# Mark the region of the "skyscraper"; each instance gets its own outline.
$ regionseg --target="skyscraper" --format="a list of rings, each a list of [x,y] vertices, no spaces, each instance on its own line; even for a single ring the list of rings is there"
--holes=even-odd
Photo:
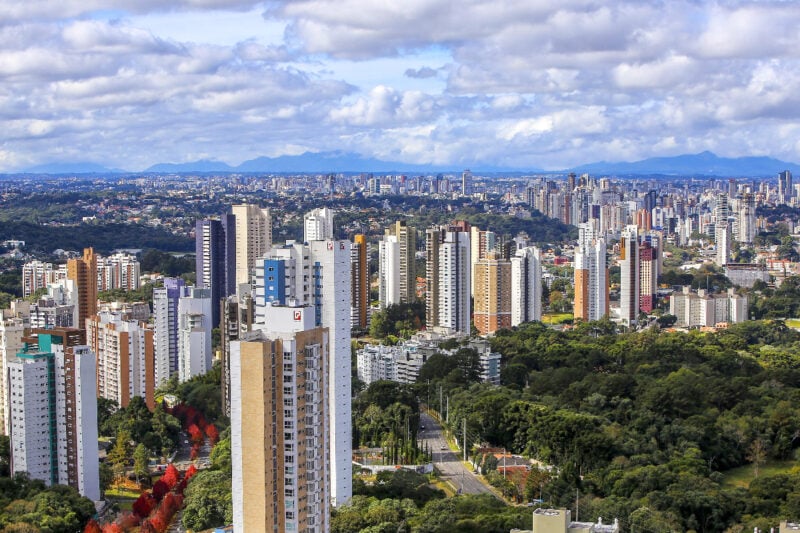
[[[731,226],[728,220],[718,220],[715,225],[715,248],[716,246],[715,263],[719,266],[724,266],[730,261],[731,239]]]
[[[153,288],[154,341],[155,356],[154,369],[154,379],[156,388],[168,380],[172,373],[177,372],[178,368],[178,302],[184,290],[185,283],[182,278],[165,278],[163,287]]]
[[[542,271],[540,250],[535,247],[526,247],[517,251],[515,256],[511,258],[511,326],[516,326],[526,322],[541,320],[542,308],[542,284],[541,277]]]
[[[579,225],[579,238],[578,245],[575,249],[574,262],[574,317],[585,321],[598,320],[608,315],[609,304],[608,271],[606,264],[606,245],[604,239],[598,235],[596,225],[590,222]]]
[[[27,472],[30,478],[43,480],[47,485],[64,484],[75,488],[83,495],[95,501],[100,500],[97,415],[97,402],[95,386],[95,355],[84,343],[83,330],[57,328],[50,330],[34,330],[24,340],[23,349],[7,363],[11,460],[11,473]]]
[[[236,293],[236,217],[231,214],[225,214],[219,220],[213,219],[197,220],[196,225],[196,286],[210,289],[212,302],[212,323],[214,328],[219,325],[219,303],[221,299]]]
[[[213,306],[209,289],[193,287],[186,287],[178,302],[177,333],[178,377],[181,382],[186,381],[195,376],[204,374],[210,370],[212,365],[212,353],[211,338],[212,330],[211,319]],[[219,307],[219,301],[215,307]]]
[[[456,231],[449,230],[442,233],[442,240],[439,245],[438,298],[438,326],[451,333],[470,334],[471,301],[470,281],[471,274],[469,233],[452,228]]]
[[[352,497],[352,448],[350,348],[351,336],[351,244],[347,241],[323,240],[302,244],[291,241],[280,247],[274,247],[257,264],[254,298],[255,314],[253,330],[269,328],[268,318],[271,306],[289,305],[296,301],[312,307],[315,318],[315,325],[328,328],[331,358],[328,370],[330,427],[331,499],[336,506],[345,503]]]
[[[658,241],[649,240],[645,239],[639,246],[639,262],[640,310],[646,313],[650,313],[654,309],[657,302],[657,290],[658,286],[657,282],[659,270],[658,259],[660,253]]]
[[[304,215],[304,242],[308,242],[329,239],[334,239],[334,212],[327,207],[315,209]]]
[[[619,247],[619,262],[621,271],[620,292],[620,317],[623,324],[630,326],[637,323],[640,310],[640,287],[638,226],[629,224],[622,232]]]
[[[97,282],[98,278],[97,269],[97,257],[92,247],[84,249],[82,258],[72,259],[68,260],[67,265],[67,279],[74,281],[77,287],[78,293],[78,320],[76,327],[84,329],[87,319],[96,314],[97,310]]]
[[[793,195],[792,174],[788,169],[778,174],[778,204],[789,204]]]
[[[149,408],[153,409],[155,405],[154,394],[155,387],[154,370],[154,345],[153,330],[144,323],[132,320],[120,313],[100,312],[86,322],[87,344],[96,355],[97,373],[97,396],[113,400],[121,407],[126,407],[134,396],[141,396]]]
[[[384,235],[383,239],[379,243],[379,274],[378,278],[379,288],[379,300],[380,306],[383,310],[390,305],[400,304],[400,243],[395,235]]]
[[[327,451],[330,420],[328,410],[328,367],[330,356],[328,329],[316,326],[313,306],[272,306],[267,310],[269,327],[261,331],[254,331],[231,343],[231,442],[233,518],[235,531],[293,531],[326,532],[330,527],[329,500],[331,488],[331,470]]]
[[[462,181],[461,188],[462,196],[470,196],[472,193],[472,174],[470,170],[466,170],[462,172]]]
[[[385,236],[394,236],[399,246],[398,254],[399,266],[399,276],[398,280],[399,284],[399,303],[413,303],[416,299],[416,228],[407,225],[405,219],[397,222],[385,231]]]
[[[487,335],[503,328],[510,328],[512,324],[511,315],[512,293],[511,262],[502,258],[495,252],[490,252],[487,257],[479,260],[475,265],[474,320],[475,325],[481,335]]]
[[[496,234],[491,231],[484,231],[474,226],[469,228],[470,240],[470,249],[471,269],[470,288],[471,294],[474,294],[476,289],[475,284],[475,266],[478,261],[487,257],[489,253],[495,250],[497,243]]]
[[[7,374],[6,368],[7,364],[23,347],[23,335],[25,328],[25,319],[22,317],[10,317],[4,318],[2,312],[0,312],[0,415],[2,419],[0,426],[3,435],[8,435],[9,429],[8,405]]]
[[[368,318],[368,313],[370,305],[370,277],[368,255],[369,250],[366,236],[362,234],[356,234],[353,240],[351,262],[352,282],[351,325],[352,329],[364,331],[369,327]]]
[[[240,290],[240,285],[250,285],[255,261],[265,253],[272,246],[272,225],[270,212],[269,208],[261,208],[252,204],[239,204],[232,206],[232,213],[235,219],[235,263],[236,273],[235,280],[237,294]]]

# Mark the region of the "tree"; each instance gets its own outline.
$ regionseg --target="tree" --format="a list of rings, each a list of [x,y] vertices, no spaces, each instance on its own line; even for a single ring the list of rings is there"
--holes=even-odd
[[[125,475],[125,470],[130,454],[130,443],[131,437],[128,431],[122,430],[117,433],[115,443],[108,453],[106,460],[110,465],[114,474],[115,478],[123,478]]]
[[[759,467],[765,462],[767,454],[767,447],[764,441],[759,437],[753,441],[748,449],[746,459],[752,463],[755,478],[758,478],[759,474]]]
[[[167,467],[164,474],[161,479],[170,489],[173,489],[177,484],[179,480],[179,474],[175,466],[170,463]]]
[[[149,480],[149,454],[144,444],[138,444],[133,453],[134,465],[134,474],[137,476],[137,480],[145,479]]]

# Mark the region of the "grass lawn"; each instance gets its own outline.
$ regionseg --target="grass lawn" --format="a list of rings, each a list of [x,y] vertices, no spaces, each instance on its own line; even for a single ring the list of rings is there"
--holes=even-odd
[[[732,487],[732,488],[739,487],[747,488],[752,480],[755,479],[753,465],[746,465],[729,470],[724,473],[723,486]],[[773,476],[778,474],[787,473],[798,464],[794,460],[780,461],[770,460],[760,466],[759,471],[759,477]]]
[[[542,322],[545,324],[560,324],[573,319],[573,314],[569,313],[562,313],[558,314],[554,313],[552,314],[546,314],[542,316]]]
[[[800,319],[792,318],[794,319],[786,319],[785,323],[787,327],[794,328],[800,328]]]

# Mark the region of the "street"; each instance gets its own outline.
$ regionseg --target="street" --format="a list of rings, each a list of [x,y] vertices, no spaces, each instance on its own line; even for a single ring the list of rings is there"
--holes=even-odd
[[[432,452],[434,466],[438,471],[442,479],[449,482],[462,493],[469,494],[479,494],[486,493],[496,495],[474,475],[461,461],[462,456],[458,453],[451,451],[446,441],[441,425],[429,415],[422,413],[420,419],[420,431],[419,435],[420,445],[427,443],[428,447]]]

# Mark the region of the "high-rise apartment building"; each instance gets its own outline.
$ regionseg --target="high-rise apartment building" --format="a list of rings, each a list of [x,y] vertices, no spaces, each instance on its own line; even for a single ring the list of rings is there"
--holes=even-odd
[[[177,333],[178,376],[180,382],[186,381],[195,376],[204,374],[212,368],[212,351],[211,336],[213,328],[211,322],[213,305],[209,288],[186,287],[178,302]],[[220,302],[215,303],[219,306]]]
[[[438,276],[438,326],[452,333],[470,334],[471,300],[470,282],[471,276],[470,247],[469,233],[465,231],[455,231],[449,230],[442,233],[442,240],[439,245]]]
[[[659,270],[659,260],[660,252],[658,240],[648,240],[646,237],[639,247],[639,302],[640,310],[646,313],[650,313],[655,308],[657,301],[657,294]]]
[[[155,405],[154,345],[153,330],[145,323],[130,319],[122,313],[101,312],[86,321],[86,330],[87,344],[96,355],[97,373],[97,396],[113,400],[121,407],[126,407],[134,396],[142,397],[149,408],[153,409]]]
[[[473,322],[481,335],[489,335],[502,328],[510,328],[512,324],[512,284],[511,261],[502,258],[495,252],[490,252],[486,258],[479,259],[475,264],[474,311]]]
[[[107,257],[97,256],[98,286],[98,291],[106,291],[116,289],[122,289],[128,291],[137,290],[140,286],[140,264],[135,255],[120,252]]]
[[[96,387],[95,382],[95,354],[84,343],[83,330],[59,328],[50,330],[34,330],[25,338],[22,350],[6,364],[9,405],[9,433],[11,448],[11,473],[27,472],[30,478],[43,480],[47,485],[62,484],[73,486],[83,495],[95,501],[100,500]]]
[[[0,316],[0,416],[3,418],[0,422],[0,429],[3,435],[8,435],[9,429],[8,405],[7,374],[7,364],[23,347],[23,335],[26,328],[26,320],[22,317],[4,317]]]
[[[471,196],[473,191],[472,190],[472,174],[470,170],[466,170],[462,172],[462,177],[461,190],[462,196]]]
[[[792,174],[788,169],[778,174],[778,204],[789,204],[793,195]]]
[[[362,234],[358,234],[354,236],[351,254],[351,272],[352,277],[351,288],[352,292],[351,315],[351,327],[356,330],[365,331],[369,326],[368,320],[369,316],[370,298],[369,249],[366,236]]]
[[[272,246],[272,225],[270,212],[269,208],[263,208],[250,204],[232,205],[232,213],[235,218],[235,265],[236,273],[235,280],[237,293],[241,284],[250,285],[254,266],[257,259],[261,257]]]
[[[526,247],[517,251],[515,256],[511,258],[511,326],[517,326],[523,323],[533,321],[540,321],[542,316],[542,277],[541,254],[539,249],[535,247]]]
[[[399,263],[398,267],[399,276],[398,280],[399,284],[399,303],[413,303],[416,299],[416,228],[407,225],[406,221],[402,220],[397,222],[385,231],[385,236],[394,236],[398,245],[398,257]]]
[[[395,235],[385,235],[379,243],[379,266],[378,270],[379,274],[378,278],[379,288],[379,302],[382,309],[400,303],[400,244]]]
[[[97,310],[97,281],[98,277],[97,270],[97,256],[92,248],[85,248],[81,258],[67,260],[67,279],[74,281],[76,285],[78,293],[78,321],[76,326],[80,328],[84,328],[87,319],[96,314]]]
[[[154,360],[154,380],[156,388],[167,381],[172,374],[178,371],[178,302],[184,291],[185,283],[182,278],[165,278],[163,287],[153,288],[154,344],[155,355]]]
[[[639,249],[638,226],[629,224],[622,232],[619,245],[620,285],[620,317],[623,324],[630,326],[637,323],[640,310],[640,292]]]
[[[469,229],[470,235],[470,247],[471,269],[470,290],[473,295],[476,289],[475,284],[475,265],[479,260],[487,258],[490,252],[495,251],[497,244],[496,234],[491,231],[484,231],[474,226]]]
[[[715,262],[718,266],[723,267],[730,261],[731,243],[732,238],[731,223],[726,219],[722,220],[718,220],[714,226],[715,244],[716,253],[715,256]]]
[[[574,318],[587,321],[598,320],[608,315],[609,303],[608,270],[606,263],[606,247],[605,240],[600,237],[595,224],[587,223],[579,225],[579,238],[578,245],[575,249],[574,262]]]
[[[304,242],[309,242],[334,238],[334,212],[326,207],[315,209],[304,215]]]
[[[268,327],[268,314],[272,305],[289,305],[297,302],[311,306],[315,315],[315,325],[329,328],[331,360],[328,371],[330,427],[331,499],[335,505],[346,503],[352,495],[352,450],[350,349],[351,335],[350,309],[351,303],[351,244],[347,241],[324,240],[311,242],[305,245],[289,241],[285,246],[275,247],[257,264],[255,292],[253,296],[255,312],[253,330]]]
[[[223,298],[236,293],[236,217],[232,214],[226,214],[218,219],[197,220],[195,232],[196,244],[196,286],[210,289],[212,302],[212,321],[213,327],[218,327],[220,319],[219,302]]]
[[[312,305],[291,306],[275,305],[267,310],[268,325],[263,330],[245,334],[242,339],[231,342],[231,426],[233,523],[236,531],[282,532],[287,531],[325,532],[330,530],[331,465],[328,453],[328,436],[334,423],[328,411],[328,367],[331,355],[327,328],[316,326],[316,313]]]
[[[27,298],[31,296],[38,290],[47,288],[49,285],[66,278],[67,273],[65,264],[55,266],[51,263],[47,263],[36,260],[24,263],[22,270],[22,293],[23,298]]]

